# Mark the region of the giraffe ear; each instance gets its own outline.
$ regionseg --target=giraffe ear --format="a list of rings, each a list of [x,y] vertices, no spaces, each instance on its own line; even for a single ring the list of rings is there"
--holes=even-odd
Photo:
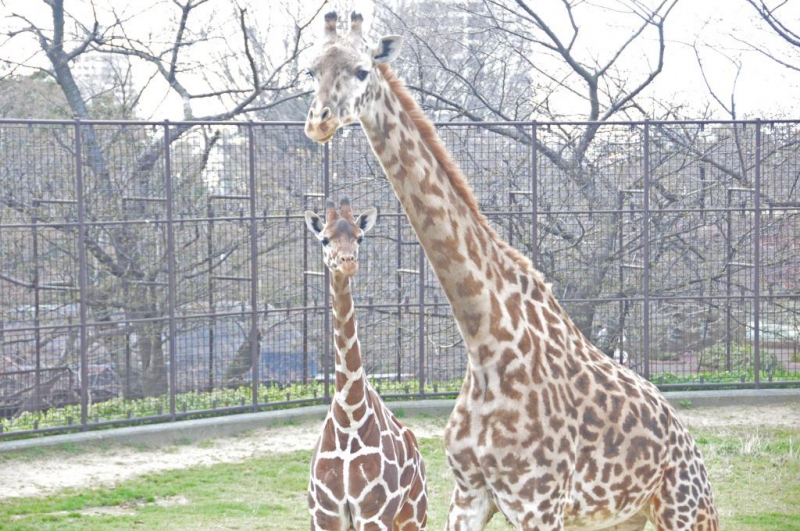
[[[356,225],[365,233],[369,232],[375,224],[377,219],[377,210],[374,208],[370,208],[361,213],[356,220]]]
[[[324,224],[319,216],[315,213],[310,211],[305,211],[304,216],[306,225],[311,232],[313,232],[317,237],[321,233],[324,227]]]
[[[402,36],[392,35],[381,38],[373,52],[373,59],[375,63],[379,63],[388,64],[394,61],[399,55],[404,40]]]

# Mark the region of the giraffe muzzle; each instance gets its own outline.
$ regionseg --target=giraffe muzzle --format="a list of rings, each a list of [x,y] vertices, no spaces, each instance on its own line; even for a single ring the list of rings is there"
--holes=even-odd
[[[340,271],[346,275],[351,276],[357,272],[358,268],[358,262],[354,256],[343,256],[339,258],[338,265]]]
[[[305,133],[310,139],[323,144],[329,141],[334,135],[341,125],[340,120],[331,111],[329,107],[324,107],[317,117],[313,109],[309,113],[305,127]]]

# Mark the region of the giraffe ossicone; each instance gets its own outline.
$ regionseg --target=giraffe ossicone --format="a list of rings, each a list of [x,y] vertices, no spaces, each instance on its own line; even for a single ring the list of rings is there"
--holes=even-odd
[[[336,32],[337,15],[328,13],[325,24],[326,39],[310,70],[318,84],[304,130],[311,139],[326,143],[340,126],[359,121],[439,280],[451,306],[468,354],[468,371],[445,433],[446,451],[455,482],[446,530],[481,531],[496,512],[501,512],[516,529],[532,531],[579,530],[642,531],[649,519],[658,531],[718,531],[719,523],[703,459],[689,432],[657,388],[627,368],[617,364],[588,341],[567,315],[530,261],[501,239],[481,213],[476,199],[463,174],[442,143],[435,128],[388,65],[398,55],[402,39],[392,36],[381,39],[376,47],[367,43],[361,34],[361,17],[352,16],[350,34],[342,35]]]
[[[359,530],[392,531],[410,531],[425,530],[427,521],[427,496],[424,463],[414,434],[397,420],[368,381],[362,365],[354,303],[351,291],[351,279],[358,270],[358,251],[362,238],[375,224],[378,212],[373,207],[354,217],[348,200],[342,199],[339,210],[331,200],[327,202],[324,222],[315,212],[305,212],[305,223],[322,245],[324,263],[330,272],[335,354],[335,393],[312,459],[308,496],[312,530],[338,531]]]

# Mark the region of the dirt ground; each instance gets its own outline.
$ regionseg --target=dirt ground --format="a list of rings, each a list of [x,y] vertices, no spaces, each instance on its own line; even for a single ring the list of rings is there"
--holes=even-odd
[[[209,440],[187,445],[139,449],[123,446],[83,449],[79,452],[54,452],[32,458],[0,459],[0,498],[13,497],[40,496],[67,488],[79,488],[114,484],[139,475],[167,470],[211,465],[224,462],[237,462],[275,452],[287,452],[313,448],[321,426],[321,422],[311,422],[298,425],[264,429],[233,437]],[[784,405],[683,409],[678,412],[691,428],[711,428],[748,426],[754,429],[759,426],[800,429],[800,403]],[[418,438],[442,438],[446,420],[442,418],[409,418],[402,421],[414,430]]]

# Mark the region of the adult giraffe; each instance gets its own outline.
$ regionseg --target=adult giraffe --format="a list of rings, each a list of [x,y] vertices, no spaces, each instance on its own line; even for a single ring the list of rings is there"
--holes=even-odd
[[[306,225],[323,245],[324,264],[330,270],[335,352],[335,393],[312,459],[308,498],[312,530],[337,531],[425,531],[427,520],[427,497],[424,465],[415,435],[397,420],[368,382],[363,368],[350,280],[358,269],[358,249],[363,237],[375,224],[377,213],[374,208],[364,211],[355,219],[348,200],[342,199],[340,211],[331,200],[326,203],[325,223],[313,212],[305,212]]]
[[[466,378],[444,436],[448,459],[456,480],[446,530],[480,531],[498,510],[519,530],[596,530],[641,531],[649,519],[659,531],[717,531],[718,521],[708,477],[698,448],[670,405],[653,385],[608,358],[587,340],[556,301],[549,287],[527,259],[504,242],[487,223],[467,182],[441,142],[434,128],[388,65],[398,54],[403,39],[396,36],[383,37],[374,48],[361,37],[362,16],[353,13],[349,36],[336,32],[337,15],[331,12],[325,16],[325,41],[309,72],[318,83],[304,131],[313,140],[326,143],[343,124],[360,121],[372,147],[406,213],[450,303],[470,358]]]

